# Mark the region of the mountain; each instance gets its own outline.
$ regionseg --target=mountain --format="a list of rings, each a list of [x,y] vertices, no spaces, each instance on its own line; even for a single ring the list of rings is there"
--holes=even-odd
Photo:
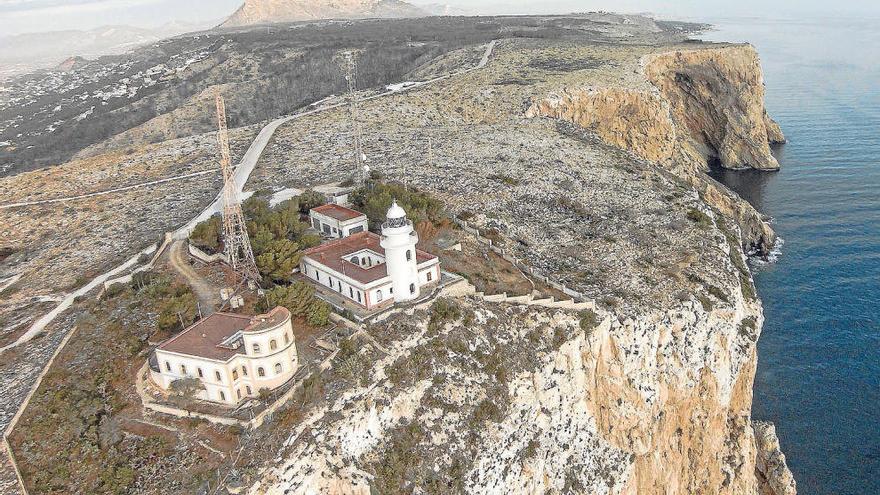
[[[93,58],[104,55],[121,54],[136,47],[188,32],[200,30],[211,26],[207,25],[175,22],[155,28],[142,28],[130,26],[104,26],[88,30],[70,30],[23,34],[0,37],[0,78],[44,68],[51,68],[73,57]]]
[[[400,0],[245,0],[244,4],[228,19],[220,27],[234,27],[258,24],[301,21],[336,18],[384,18],[421,17],[429,15],[426,11]]]

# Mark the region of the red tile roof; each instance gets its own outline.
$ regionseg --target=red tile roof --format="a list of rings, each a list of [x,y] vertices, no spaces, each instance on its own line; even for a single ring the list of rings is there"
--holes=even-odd
[[[200,320],[189,327],[176,336],[159,345],[158,349],[166,351],[195,356],[215,360],[226,361],[237,354],[245,354],[244,346],[236,349],[219,345],[237,332],[251,332],[260,331],[279,324],[291,316],[289,311],[282,307],[277,307],[265,315],[250,316],[227,313],[214,313]]]
[[[345,275],[362,284],[368,284],[388,276],[386,264],[374,265],[370,268],[365,268],[346,259],[351,255],[365,249],[369,249],[384,257],[386,253],[380,244],[381,237],[371,232],[361,232],[342,239],[331,241],[304,251],[304,258],[308,258],[317,264],[325,266],[330,269]],[[435,255],[416,249],[416,263],[420,264],[435,259]]]
[[[313,211],[330,217],[342,222],[365,216],[363,213],[349,208],[334,204],[327,204],[314,208]]]

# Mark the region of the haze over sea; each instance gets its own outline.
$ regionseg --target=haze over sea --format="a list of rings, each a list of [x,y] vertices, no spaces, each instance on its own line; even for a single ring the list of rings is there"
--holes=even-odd
[[[774,220],[773,227],[785,241],[777,262],[755,267],[757,285],[764,303],[766,322],[758,347],[759,356],[753,411],[754,418],[774,421],[800,494],[880,494],[880,303],[880,66],[880,19],[855,18],[770,20],[750,18],[709,20],[719,29],[700,38],[719,41],[749,41],[759,50],[765,73],[767,110],[780,124],[790,142],[775,151],[783,169],[778,173],[718,173],[718,177]]]

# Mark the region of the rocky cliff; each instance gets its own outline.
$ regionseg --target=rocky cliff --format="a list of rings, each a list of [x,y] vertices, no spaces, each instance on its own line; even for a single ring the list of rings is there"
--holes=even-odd
[[[705,170],[709,159],[717,159],[722,166],[733,169],[751,168],[774,171],[780,167],[770,151],[770,144],[785,142],[780,127],[767,115],[764,105],[763,77],[757,52],[749,45],[671,51],[646,55],[641,62],[641,71],[652,87],[635,89],[612,87],[564,88],[558,93],[534,103],[527,113],[531,116],[550,116],[567,120],[594,131],[609,143],[630,151],[643,158],[673,167],[686,167],[696,170]]]
[[[418,17],[428,15],[422,10],[401,0],[246,0],[243,5],[220,26],[231,27],[259,24],[338,18],[374,18]]]
[[[641,58],[639,73],[648,84],[637,86],[607,86],[567,87],[533,103],[526,113],[529,117],[546,116],[566,120],[593,131],[608,143],[672,170],[693,184],[711,204],[737,220],[744,234],[745,247],[749,252],[768,253],[775,242],[775,235],[757,211],[739,197],[705,176],[709,161],[714,158],[723,167],[737,169],[777,170],[780,166],[769,150],[771,144],[784,142],[782,131],[765,111],[763,77],[757,52],[749,45],[736,45],[651,53]]]

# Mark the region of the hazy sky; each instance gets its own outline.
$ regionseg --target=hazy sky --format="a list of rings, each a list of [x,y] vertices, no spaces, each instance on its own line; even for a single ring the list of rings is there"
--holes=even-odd
[[[589,10],[607,10],[621,12],[651,12],[669,16],[711,19],[726,16],[792,17],[826,15],[842,16],[853,15],[880,16],[880,1],[874,0],[659,0],[412,0],[414,4],[446,3],[476,14],[503,13],[560,13]],[[29,32],[68,29],[87,29],[103,25],[118,24],[152,27],[174,21],[197,22],[201,23],[224,19],[244,0],[0,0],[0,36]]]

